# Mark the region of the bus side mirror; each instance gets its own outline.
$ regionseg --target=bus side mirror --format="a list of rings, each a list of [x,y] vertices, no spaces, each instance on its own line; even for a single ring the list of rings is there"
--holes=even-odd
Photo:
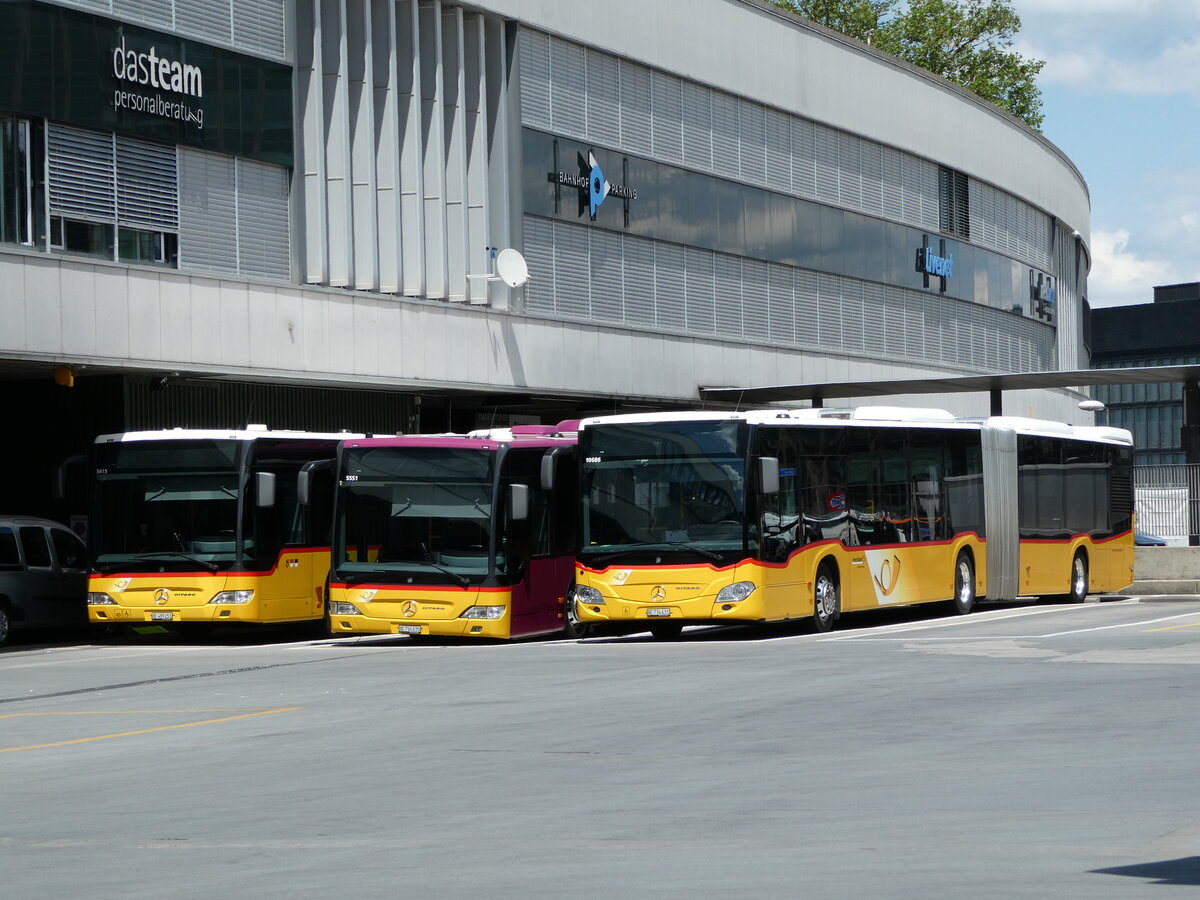
[[[527,485],[514,483],[509,485],[509,502],[510,518],[515,521],[526,520],[529,516],[529,489]]]
[[[274,507],[276,500],[276,474],[271,472],[257,472],[256,477],[256,506],[262,508]]]
[[[89,458],[85,455],[75,455],[62,460],[56,472],[53,494],[56,501],[66,500],[67,486],[70,472],[75,466],[85,464]]]
[[[309,505],[314,502],[314,484],[315,476],[318,471],[331,470],[336,460],[331,459],[309,461],[300,470],[297,483],[297,500],[302,505]]]
[[[760,457],[760,472],[763,495],[773,495],[779,493],[780,487],[779,460],[773,457]]]
[[[540,467],[540,485],[543,490],[549,492],[554,489],[559,457],[565,455],[569,456],[573,454],[575,448],[571,446],[560,446],[550,448],[543,454]]]

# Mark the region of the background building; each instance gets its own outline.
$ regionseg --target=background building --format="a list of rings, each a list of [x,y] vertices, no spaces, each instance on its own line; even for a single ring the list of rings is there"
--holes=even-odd
[[[699,387],[1083,368],[1089,201],[1083,177],[1057,148],[1013,118],[947,82],[755,0],[692,0],[687,4],[562,0],[487,0],[467,6],[439,0],[21,0],[0,5],[0,40],[13,74],[0,85],[0,379],[19,421],[41,423],[3,459],[23,476],[2,488],[0,507],[43,512],[53,461],[84,448],[94,433],[138,427],[265,424],[387,432],[471,427],[479,422],[561,418],[619,408],[696,405]],[[1010,412],[1080,421],[1077,391],[1015,394]],[[486,277],[503,247],[524,253],[533,278],[519,289]],[[986,395],[916,398],[966,414],[986,414]]]
[[[1091,337],[1092,365],[1097,368],[1193,364],[1200,363],[1200,282],[1154,287],[1154,303],[1098,309],[1091,312]],[[1135,462],[1139,465],[1182,464],[1186,462],[1181,436],[1184,417],[1182,384],[1164,383],[1096,387],[1096,398],[1105,403],[1108,423],[1130,430],[1135,437]]]

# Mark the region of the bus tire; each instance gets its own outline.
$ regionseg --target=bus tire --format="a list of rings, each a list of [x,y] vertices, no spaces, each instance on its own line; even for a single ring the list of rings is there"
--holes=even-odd
[[[840,587],[836,565],[826,561],[819,566],[814,587],[814,607],[812,619],[816,632],[827,633],[832,629],[840,614]]]
[[[1087,555],[1083,549],[1078,549],[1074,555],[1072,564],[1069,593],[1064,598],[1067,603],[1083,603],[1089,591],[1089,573]]]
[[[975,573],[972,556],[966,549],[959,551],[955,565],[954,594],[951,604],[955,612],[961,616],[972,612],[976,599]]]
[[[650,633],[658,640],[674,640],[680,636],[682,629],[682,622],[655,622],[649,626]]]
[[[580,639],[588,636],[591,630],[591,626],[579,620],[575,604],[574,585],[567,592],[564,603],[564,622],[562,632],[562,636],[567,639]]]

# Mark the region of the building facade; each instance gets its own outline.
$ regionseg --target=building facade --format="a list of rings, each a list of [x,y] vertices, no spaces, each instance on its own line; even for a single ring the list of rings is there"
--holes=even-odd
[[[1200,282],[1154,287],[1153,302],[1093,310],[1091,317],[1092,365],[1097,368],[1198,364],[1200,360]],[[1135,462],[1139,465],[1177,465],[1187,462],[1183,440],[1184,410],[1184,386],[1178,383],[1096,386],[1096,397],[1106,405],[1105,414],[1110,424],[1130,430],[1135,437]]]
[[[1088,265],[1089,198],[1081,175],[1059,149],[1009,116],[947,82],[755,0],[691,0],[683,4],[492,0],[467,5],[439,0],[23,0],[0,5],[0,36],[15,72],[0,94],[0,376],[21,413],[48,409],[61,424],[47,439],[48,457],[78,449],[87,432],[170,425],[267,425],[388,431],[439,430],[495,421],[561,418],[619,408],[695,406],[701,387],[1085,368],[1082,322]],[[1016,394],[1011,412],[1078,421],[1078,391]],[[498,251],[521,251],[532,277],[518,287],[492,276]],[[965,414],[987,414],[986,395],[917,399]]]

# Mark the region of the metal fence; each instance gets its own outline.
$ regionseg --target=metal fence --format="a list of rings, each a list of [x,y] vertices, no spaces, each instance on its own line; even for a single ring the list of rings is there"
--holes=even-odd
[[[1172,545],[1188,545],[1190,535],[1200,534],[1200,464],[1166,464],[1134,466],[1135,504],[1137,528],[1142,532],[1159,536]]]

